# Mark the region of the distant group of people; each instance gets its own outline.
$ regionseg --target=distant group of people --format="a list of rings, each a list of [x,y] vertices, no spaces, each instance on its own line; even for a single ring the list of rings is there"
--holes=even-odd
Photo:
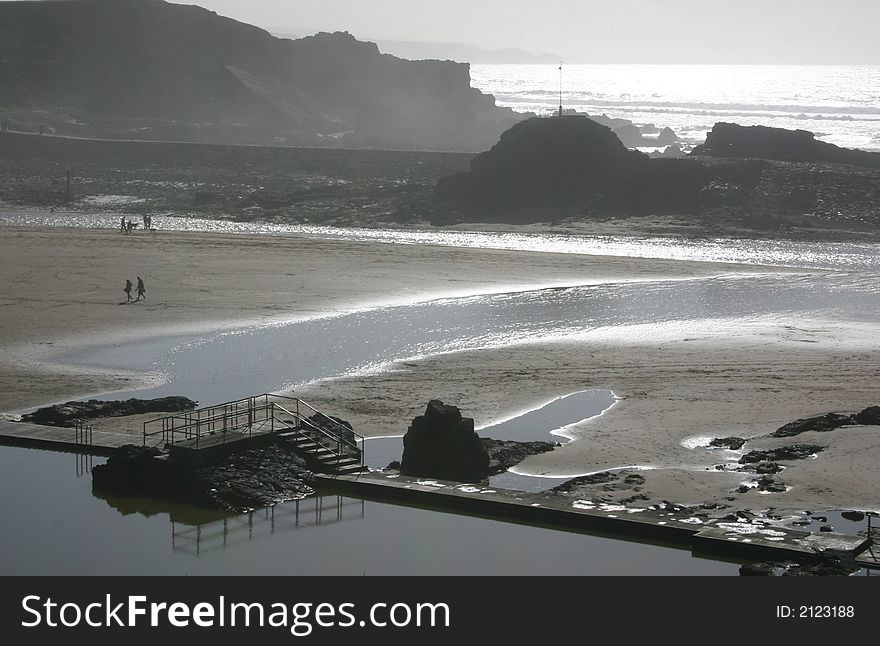
[[[127,278],[124,290],[127,297],[127,302],[133,302],[133,300],[139,301],[145,298],[146,289],[142,278],[138,276],[137,279],[137,298],[132,300],[132,293],[133,283]]]
[[[133,222],[133,220],[129,219],[128,220],[123,216],[120,223],[120,232],[126,233],[130,233],[140,225]],[[152,218],[149,214],[142,215],[143,223],[143,230],[148,231],[155,231],[152,226]]]

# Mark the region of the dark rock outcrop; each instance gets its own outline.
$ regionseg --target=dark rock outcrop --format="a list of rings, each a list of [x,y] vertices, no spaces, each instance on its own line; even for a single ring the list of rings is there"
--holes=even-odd
[[[654,215],[669,215],[698,226],[737,225],[756,230],[797,228],[865,231],[867,226],[880,227],[876,206],[880,198],[880,166],[857,167],[844,164],[833,154],[823,161],[799,161],[800,156],[775,154],[769,145],[766,159],[735,155],[720,159],[712,149],[681,159],[655,152],[650,156],[627,150],[611,130],[603,129],[593,116],[568,115],[561,117],[528,119],[507,130],[492,149],[473,158],[470,171],[440,177],[434,189],[438,205],[448,210],[444,223],[467,220],[521,223],[562,219]],[[840,159],[861,158],[871,154],[848,150]],[[619,129],[624,126],[610,121],[609,126]]]
[[[414,418],[403,439],[404,447],[400,470],[402,475],[436,478],[464,482],[480,482],[489,475],[489,456],[474,428],[473,418],[464,418],[457,407],[445,404],[438,400],[431,400],[428,404],[424,415]]]
[[[628,150],[611,130],[587,118],[577,115],[552,118],[535,118],[520,122],[502,134],[498,143],[490,150],[475,157],[471,162],[471,171],[440,178],[435,191],[440,199],[494,209],[564,208],[574,205],[585,205],[632,173],[648,160],[644,155]]]
[[[717,448],[725,448],[733,450],[740,450],[746,441],[744,438],[736,437],[725,437],[723,438],[715,438],[711,440],[709,446]]]
[[[824,450],[825,447],[816,445],[794,445],[790,446],[766,450],[758,450],[752,451],[742,456],[739,461],[742,464],[748,464],[766,462],[775,462],[787,460],[798,460],[805,459]]]
[[[292,452],[285,449],[283,443],[232,455],[218,464],[198,469],[193,474],[193,487],[218,508],[237,510],[266,507],[311,494],[312,473],[307,469],[304,461]]]
[[[98,400],[80,401],[72,401],[38,409],[32,413],[22,416],[22,421],[37,424],[64,427],[71,427],[76,419],[86,420],[100,418],[125,416],[149,413],[170,413],[191,410],[197,406],[197,402],[181,396],[171,396],[147,400],[133,398],[125,401],[102,401]]]
[[[657,143],[663,145],[669,145],[676,144],[679,140],[679,139],[675,132],[669,127],[665,127],[659,132],[657,139]]]
[[[775,474],[780,472],[784,469],[780,465],[774,462],[759,462],[755,468],[755,472],[758,474]]]
[[[503,472],[519,463],[530,455],[534,455],[551,451],[556,447],[554,443],[543,441],[524,442],[499,440],[488,438],[479,438],[489,457],[489,474],[492,475]]]
[[[871,406],[854,415],[853,416],[853,421],[860,425],[880,425],[880,406]]]
[[[853,416],[834,413],[830,413],[822,416],[797,420],[781,427],[772,434],[775,437],[792,437],[808,431],[825,432],[829,432],[841,427],[853,424]]]
[[[854,522],[860,522],[865,519],[865,515],[863,512],[855,511],[845,511],[840,514],[845,519]]]
[[[620,477],[620,473],[610,472],[601,472],[574,478],[554,487],[550,490],[554,493],[569,493],[578,490],[580,487],[601,484],[605,484],[617,481]]]
[[[757,489],[760,491],[774,493],[784,493],[787,488],[782,482],[777,481],[770,475],[762,475],[757,481]]]
[[[239,511],[272,505],[311,494],[312,473],[306,469],[304,461],[280,443],[228,456],[216,464],[194,469],[189,465],[169,459],[158,449],[129,445],[121,447],[105,464],[93,467],[93,489],[103,495],[149,497],[212,508]]]
[[[167,461],[155,459],[163,453],[159,448],[130,445],[124,445],[102,465],[94,466],[93,471],[93,485],[97,490],[123,496],[142,495],[154,487],[154,482],[157,474],[165,472],[167,468]]]
[[[814,133],[802,130],[790,130],[761,126],[742,126],[737,124],[718,122],[709,133],[705,143],[694,148],[691,154],[728,158],[755,158],[794,162],[814,162],[852,165],[873,168],[880,168],[880,154],[843,148],[816,140]]]

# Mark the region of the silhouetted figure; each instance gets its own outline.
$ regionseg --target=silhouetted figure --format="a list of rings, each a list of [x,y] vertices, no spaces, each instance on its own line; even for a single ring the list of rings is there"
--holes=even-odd
[[[121,219],[120,228],[120,232],[126,233],[126,220],[124,216]]]
[[[137,277],[137,300],[145,299],[145,286],[143,281],[141,277]]]
[[[127,297],[127,301],[125,302],[131,302],[132,300],[131,294],[132,288],[132,282],[128,279],[126,279],[126,285],[125,283],[124,293],[125,291]]]

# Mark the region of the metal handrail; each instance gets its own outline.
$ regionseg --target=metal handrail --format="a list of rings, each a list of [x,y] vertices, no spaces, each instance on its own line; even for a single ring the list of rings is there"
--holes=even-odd
[[[335,450],[338,462],[345,454],[355,453],[363,465],[366,446],[365,437],[299,398],[269,393],[246,398],[193,410],[182,414],[173,414],[143,422],[143,445],[147,446],[147,439],[161,435],[163,444],[175,444],[181,435],[186,439],[195,439],[197,449],[201,436],[218,432],[224,433],[247,428],[249,435],[255,425],[269,423],[274,432],[276,421],[285,422],[276,417],[276,411],[280,410],[294,420],[298,428],[314,434],[316,443],[330,450]],[[292,410],[277,401],[293,402]],[[155,425],[160,425],[159,429],[150,431]],[[349,433],[354,437],[354,442],[349,437]]]
[[[75,439],[75,443],[89,446],[93,444],[93,435],[92,426],[87,424],[85,420],[81,419],[74,420]]]

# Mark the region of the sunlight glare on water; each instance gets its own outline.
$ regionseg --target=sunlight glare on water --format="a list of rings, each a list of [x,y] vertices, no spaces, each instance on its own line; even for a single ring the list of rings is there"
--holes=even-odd
[[[703,262],[717,262],[817,269],[858,270],[880,270],[880,247],[875,244],[848,242],[819,242],[779,240],[723,238],[709,239],[679,239],[654,237],[596,236],[560,233],[483,232],[437,229],[380,229],[302,225],[290,225],[164,216],[154,216],[153,223],[159,230],[154,236],[166,231],[209,232],[230,234],[283,235],[312,239],[403,244],[424,244],[455,247],[663,259]],[[113,214],[62,214],[0,212],[0,226],[118,229],[120,216]]]

